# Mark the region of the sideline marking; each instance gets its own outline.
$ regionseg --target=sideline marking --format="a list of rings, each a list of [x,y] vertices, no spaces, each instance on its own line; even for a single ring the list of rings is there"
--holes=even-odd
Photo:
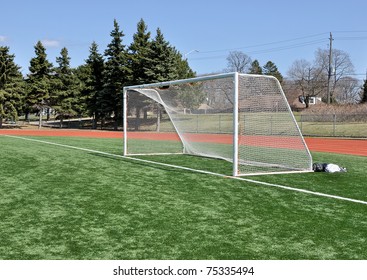
[[[284,189],[313,195],[330,198],[351,202],[367,205],[367,201],[358,200],[339,196],[322,193],[281,185],[264,182],[240,177],[235,177],[213,172],[195,169],[157,162],[136,158],[120,155],[113,154],[105,152],[89,149],[78,147],[62,144],[50,142],[42,140],[22,137],[18,136],[2,134],[1,136],[20,139],[30,141],[57,146],[89,152],[99,154],[125,159],[133,161],[137,161],[147,163],[154,164],[167,167],[205,174],[226,178],[238,180],[256,184]]]

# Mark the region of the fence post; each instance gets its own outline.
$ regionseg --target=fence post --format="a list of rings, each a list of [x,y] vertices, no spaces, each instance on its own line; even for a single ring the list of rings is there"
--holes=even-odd
[[[333,135],[335,138],[336,133],[335,135],[336,129],[336,115],[334,112],[333,117]]]
[[[273,115],[271,115],[270,118],[270,135],[273,135]]]
[[[200,132],[199,131],[199,120],[198,116],[199,116],[197,113],[196,118],[196,133]]]
[[[221,114],[219,114],[218,118],[219,116],[219,133],[221,133]]]

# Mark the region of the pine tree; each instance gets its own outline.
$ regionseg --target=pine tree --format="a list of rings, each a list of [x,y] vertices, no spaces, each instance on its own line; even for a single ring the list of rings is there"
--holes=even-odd
[[[152,41],[150,51],[148,55],[148,60],[146,65],[144,68],[146,74],[151,82],[160,82],[165,81],[174,80],[178,78],[177,65],[177,59],[175,56],[175,51],[165,39],[160,29],[158,27],[156,36],[154,40]]]
[[[137,25],[137,32],[133,36],[133,41],[129,47],[128,52],[129,50],[129,67],[131,70],[131,79],[130,84],[137,84],[150,83],[149,77],[146,75],[145,68],[146,63],[147,65],[148,56],[150,51],[151,43],[150,39],[151,33],[147,31],[147,26],[142,18]]]
[[[30,72],[30,77],[43,78],[49,76],[52,71],[52,65],[47,59],[46,49],[40,41],[39,40],[35,46],[35,51],[36,57],[32,58],[30,62],[30,66],[29,69],[31,73]]]
[[[281,84],[283,80],[283,77],[280,72],[279,72],[277,67],[272,61],[268,61],[263,67],[263,74],[272,76],[276,77],[279,81]]]
[[[174,48],[173,49],[173,53],[175,60],[177,74],[177,78],[179,79],[183,79],[192,78],[196,76],[196,74],[190,67],[188,63],[187,59],[183,59],[183,57],[181,53]]]
[[[262,69],[260,65],[258,60],[254,60],[251,65],[249,70],[249,74],[262,74]]]
[[[43,110],[49,106],[50,91],[51,85],[52,64],[47,60],[47,56],[46,51],[44,47],[39,40],[35,46],[35,52],[36,56],[30,60],[30,68],[29,66],[30,73],[27,80],[28,88],[28,93],[26,98],[27,108],[27,112],[32,111],[38,111],[40,118],[40,122],[39,126],[41,126],[41,119]]]
[[[93,117],[93,128],[95,129],[99,120],[100,120],[102,114],[101,103],[103,97],[104,67],[104,61],[103,56],[99,53],[97,43],[93,42],[90,48],[90,53],[85,65],[86,73],[84,81],[86,87],[83,92],[83,97],[84,95],[86,105],[86,109],[89,115]]]
[[[183,60],[182,55],[166,41],[160,29],[157,29],[157,33],[154,39],[150,42],[150,32],[147,32],[147,27],[142,19],[138,24],[138,28],[137,32],[134,36],[134,40],[130,48],[131,63],[133,71],[133,80],[132,84],[152,83],[191,77],[195,75],[188,65],[187,60]],[[151,103],[137,95],[132,95],[129,100],[130,104],[135,107],[136,117],[138,120],[140,117],[141,110],[144,110],[144,118],[146,118],[146,108]],[[158,105],[157,110],[157,116],[160,116],[160,108]],[[157,117],[157,130],[159,127],[159,117]],[[137,121],[135,129],[138,130],[138,123]]]
[[[364,84],[362,88],[362,94],[361,98],[362,97],[360,102],[363,103],[367,103],[367,78],[364,82]]]
[[[171,79],[181,79],[194,77],[196,75],[189,66],[187,60],[183,58],[182,54],[179,52],[167,42],[159,28],[157,31],[157,35],[153,41],[150,41],[150,32],[147,31],[147,26],[142,18],[137,25],[137,31],[133,36],[133,41],[129,48],[129,66],[132,71],[132,79],[131,84],[137,84],[150,83],[160,81],[165,81]]]
[[[66,48],[62,48],[60,55],[62,56],[56,58],[56,62],[58,63],[58,67],[55,68],[55,76],[53,84],[53,91],[50,100],[51,105],[55,110],[60,121],[60,128],[62,125],[63,119],[68,117],[75,116],[78,114],[77,106],[78,102],[79,92],[78,83],[77,79],[72,70],[70,66],[70,58],[68,55],[68,51]]]
[[[102,118],[112,116],[114,120],[114,129],[117,130],[118,124],[122,117],[122,98],[121,98],[123,87],[127,84],[130,79],[130,74],[131,70],[127,67],[127,51],[125,45],[122,44],[122,38],[124,37],[124,33],[120,29],[116,20],[114,20],[114,28],[109,35],[113,38],[105,51],[105,56],[107,57],[104,75],[105,75],[103,95],[101,100],[102,114]]]
[[[22,98],[24,95],[24,87],[23,78],[19,66],[15,64],[14,60],[15,56],[9,53],[9,47],[0,47],[0,127],[2,129],[3,119],[7,119],[16,120],[18,117],[18,113],[21,109],[22,105]]]
[[[68,51],[66,47],[62,48],[60,54],[61,56],[56,58],[56,62],[57,62],[59,66],[58,65],[57,72],[58,74],[71,75],[72,72],[70,66],[70,58],[68,55]]]
[[[147,26],[142,18],[137,25],[137,30],[133,37],[133,41],[130,45],[128,49],[129,55],[129,67],[131,70],[131,80],[128,82],[133,85],[138,84],[150,83],[153,82],[147,74],[146,71],[146,67],[149,63],[149,59],[148,56],[150,52],[151,48],[151,43],[150,39],[151,33],[147,31]],[[141,109],[148,106],[151,102],[147,101],[142,95],[134,94],[129,96],[129,104],[135,108],[136,117],[139,118],[140,116]],[[137,131],[139,122],[136,122],[136,126],[135,128]]]

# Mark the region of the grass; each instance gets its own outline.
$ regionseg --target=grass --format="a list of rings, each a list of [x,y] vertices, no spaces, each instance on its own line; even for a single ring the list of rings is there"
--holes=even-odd
[[[347,137],[367,137],[367,122],[337,122],[334,124],[331,122],[303,122],[299,124],[299,125],[304,135],[326,136]]]
[[[0,259],[367,259],[367,206],[355,203],[274,188],[236,180],[195,173],[146,163],[139,163],[94,153],[0,136],[2,151],[0,163],[0,241]],[[343,174],[316,173],[251,177],[254,179],[363,200],[367,200],[365,177],[366,157],[313,153],[315,161],[345,164],[350,172]],[[56,138],[38,138],[40,139],[113,153],[121,154],[121,140],[107,139]],[[214,171],[229,168],[223,161],[191,157],[176,156],[155,158],[173,163],[183,163],[193,167],[202,166]]]
[[[367,137],[367,122],[337,121],[334,124],[332,120],[318,122],[301,120],[301,114],[298,112],[294,112],[295,118],[301,130],[303,135],[313,136],[336,137]],[[204,114],[200,115],[190,114],[185,115],[185,118],[176,121],[177,125],[183,130],[196,133],[231,133],[233,130],[233,118],[231,114],[222,113],[224,114]],[[289,128],[289,119],[287,114],[250,113],[240,114],[240,124],[246,123],[242,127],[246,133],[255,134],[260,131],[264,134],[275,135],[281,135],[284,128]],[[147,120],[140,119],[141,124],[138,130],[145,131],[156,131],[156,119],[155,115],[149,115]],[[160,129],[161,132],[174,131],[172,124],[168,119],[168,115],[163,115],[164,119],[161,120]]]

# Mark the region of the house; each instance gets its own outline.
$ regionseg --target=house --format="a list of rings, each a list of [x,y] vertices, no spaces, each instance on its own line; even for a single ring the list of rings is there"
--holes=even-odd
[[[301,110],[306,108],[306,105],[304,97],[301,95],[291,101],[290,104],[291,108],[296,111]],[[309,97],[309,106],[313,106],[314,105],[323,103],[321,97],[313,96],[314,97]]]

